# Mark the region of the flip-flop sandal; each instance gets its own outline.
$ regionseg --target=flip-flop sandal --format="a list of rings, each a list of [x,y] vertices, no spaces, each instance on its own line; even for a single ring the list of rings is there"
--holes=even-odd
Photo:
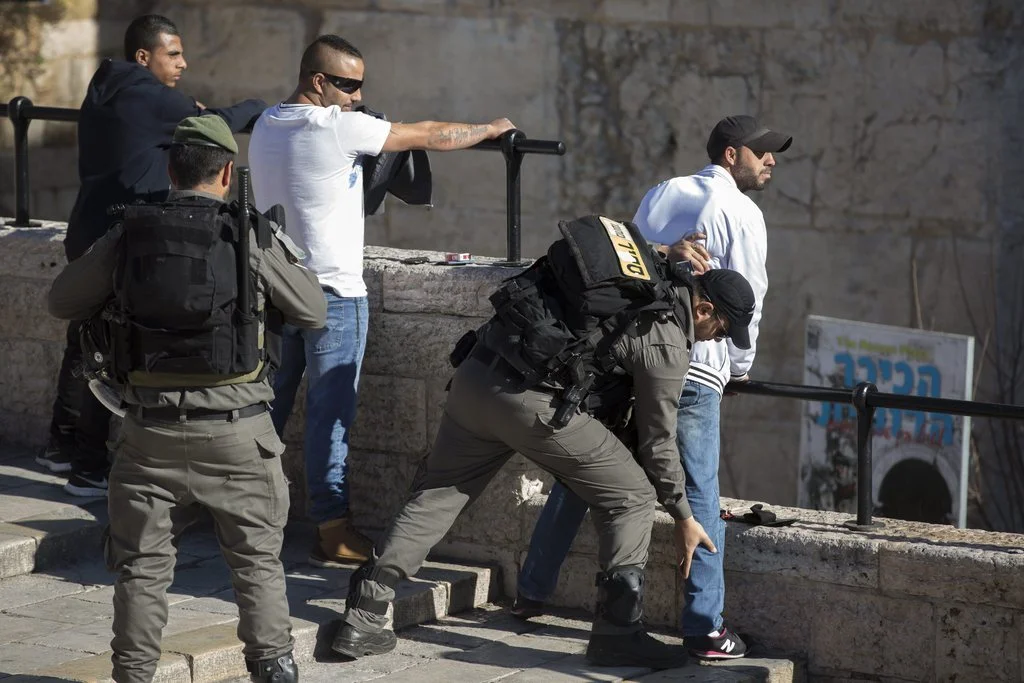
[[[777,527],[791,525],[798,519],[794,517],[788,518],[778,518],[774,512],[763,509],[763,505],[759,503],[751,506],[751,512],[743,514],[741,517],[732,517],[737,521],[741,521],[753,525],[763,525]]]

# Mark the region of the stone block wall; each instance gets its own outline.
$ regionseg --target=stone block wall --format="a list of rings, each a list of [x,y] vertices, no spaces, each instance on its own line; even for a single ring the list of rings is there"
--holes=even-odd
[[[1019,681],[1024,675],[1024,586],[1019,535],[957,530],[949,527],[883,520],[885,527],[869,533],[853,532],[842,526],[848,515],[771,506],[781,516],[795,516],[800,520],[791,527],[773,528],[729,522],[726,529],[726,585],[725,620],[730,629],[750,634],[764,647],[805,657],[810,681]],[[683,585],[674,570],[671,539],[672,523],[666,512],[657,513],[645,586],[646,616],[653,623],[677,625],[684,600]],[[562,570],[553,603],[591,609],[594,602],[593,581],[596,568],[596,537],[588,519]],[[525,504],[536,512],[521,515],[528,530],[545,498],[537,495]],[[752,502],[723,498],[723,506],[739,512],[748,508]]]
[[[726,618],[730,628],[748,633],[765,646],[806,659],[811,680],[938,681],[1017,681],[1024,677],[1024,553],[1020,536],[886,520],[884,528],[859,534],[843,528],[844,515],[774,507],[778,500],[766,498],[779,515],[800,518],[792,527],[770,528],[728,523],[725,562],[727,577]],[[351,436],[350,471],[353,513],[359,526],[373,533],[383,530],[400,507],[417,464],[430,447],[440,419],[449,372],[446,357],[455,339],[487,318],[489,293],[510,270],[494,266],[405,265],[404,257],[440,254],[368,247],[365,270],[371,304],[369,341],[363,369],[358,419]],[[0,316],[0,439],[38,445],[44,441],[62,345],[63,324],[45,315],[45,295],[51,281],[62,266],[62,223],[35,229],[0,229],[0,290],[6,293]],[[491,562],[501,567],[505,593],[511,595],[551,478],[517,455],[498,474],[478,501],[469,506],[436,551],[436,556]],[[652,624],[677,625],[682,601],[681,585],[673,566],[672,523],[666,512],[657,513],[646,582],[646,617]],[[591,608],[594,602],[593,578],[597,569],[595,533],[587,521],[562,570],[553,604]],[[285,466],[292,483],[293,516],[303,515],[302,390],[286,434]],[[724,499],[723,506],[741,513],[753,501]]]
[[[0,289],[4,294],[0,309],[0,439],[39,447],[46,442],[52,404],[56,394],[56,380],[63,352],[66,324],[47,315],[46,297],[50,284],[66,263],[62,244],[66,227],[64,223],[45,222],[42,227],[27,229],[0,228]]]
[[[1024,233],[1022,134],[1018,123],[1024,116],[1024,5],[1014,0],[862,0],[742,2],[735,0],[495,0],[491,2],[378,0],[143,0],[62,0],[67,18],[49,28],[38,58],[47,66],[30,95],[51,105],[79,102],[89,74],[101,55],[116,54],[121,32],[132,15],[159,11],[179,23],[190,67],[180,87],[211,106],[257,95],[274,102],[290,95],[303,45],[322,32],[337,32],[352,39],[366,56],[365,102],[399,120],[489,120],[506,114],[532,137],[565,140],[566,157],[527,157],[523,173],[523,254],[536,257],[555,235],[557,219],[596,211],[629,218],[645,190],[666,177],[693,172],[705,163],[704,146],[710,126],[723,115],[747,110],[796,137],[767,191],[755,195],[769,224],[769,287],[754,379],[800,382],[805,315],[813,314],[977,335],[979,342],[993,331],[990,284],[1001,257],[1001,238]],[[505,251],[504,166],[495,153],[433,154],[436,192],[432,211],[390,204],[385,215],[368,220],[367,243],[394,247],[454,250],[500,255]],[[794,502],[798,470],[798,404],[773,399],[736,396],[725,403],[722,489],[737,496]],[[75,187],[73,151],[47,143],[50,130],[68,132],[67,124],[33,125],[33,183],[33,213],[65,220]],[[0,155],[0,204],[11,190],[9,164]],[[990,398],[988,377],[978,395]]]

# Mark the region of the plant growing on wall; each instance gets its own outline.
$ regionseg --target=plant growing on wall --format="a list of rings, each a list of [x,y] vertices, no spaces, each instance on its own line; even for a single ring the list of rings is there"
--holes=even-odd
[[[967,313],[979,344],[975,388],[975,398],[1003,404],[1024,405],[1024,273],[1019,266],[1024,260],[1024,235],[1007,234],[999,245],[993,245],[992,264],[987,280],[962,272],[957,260],[957,278]],[[999,531],[1024,532],[1024,420],[976,419],[971,439],[971,464],[969,496],[970,513],[974,520],[968,524]],[[983,290],[990,305],[982,311],[969,304],[968,290]],[[984,395],[978,397],[977,389],[983,374],[986,378]]]
[[[0,2],[0,101],[5,102],[18,95],[32,95],[34,82],[43,72],[44,66],[41,54],[44,25],[61,21],[66,12],[68,0],[54,0],[50,2]]]

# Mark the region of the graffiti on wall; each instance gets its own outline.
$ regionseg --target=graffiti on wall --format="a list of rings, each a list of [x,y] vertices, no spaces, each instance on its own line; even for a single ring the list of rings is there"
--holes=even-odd
[[[973,355],[973,338],[810,316],[808,320],[805,356],[805,382],[813,385],[851,389],[860,382],[872,382],[881,392],[926,397],[969,398]],[[878,408],[875,412],[871,431],[874,457],[873,496],[878,513],[907,518],[928,517],[928,521],[962,522],[966,447],[965,430],[969,431],[969,419],[936,412]],[[812,508],[856,512],[857,419],[853,405],[820,402],[806,404],[802,428],[799,504]]]

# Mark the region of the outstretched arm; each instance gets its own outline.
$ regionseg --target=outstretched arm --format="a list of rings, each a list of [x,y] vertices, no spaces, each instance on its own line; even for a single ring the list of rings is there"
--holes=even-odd
[[[427,121],[412,123],[392,123],[390,133],[382,148],[383,152],[396,152],[417,149],[437,151],[448,151],[468,148],[486,139],[494,139],[515,127],[506,117],[487,124],[473,124]]]

